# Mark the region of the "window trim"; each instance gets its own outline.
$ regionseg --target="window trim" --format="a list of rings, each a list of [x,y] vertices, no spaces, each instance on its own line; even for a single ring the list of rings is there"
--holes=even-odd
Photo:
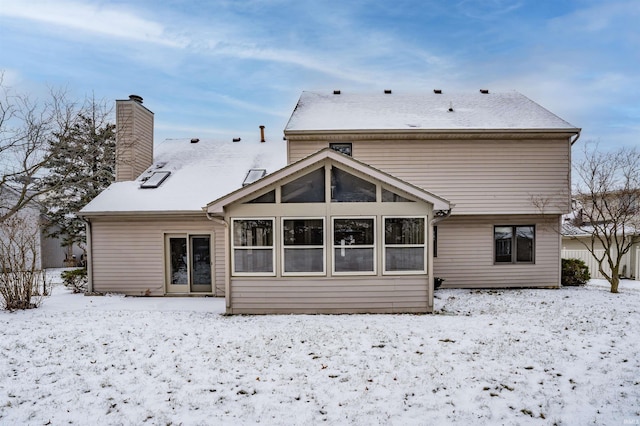
[[[327,238],[326,217],[322,216],[283,216],[280,221],[281,225],[280,230],[281,244],[280,253],[281,257],[280,261],[281,265],[281,276],[327,276],[327,258],[326,254]],[[284,220],[322,220],[323,232],[323,242],[322,246],[318,245],[290,246],[285,245],[284,228]],[[322,272],[285,272],[285,249],[318,249],[322,247],[322,258],[323,268]]]
[[[337,276],[372,276],[377,275],[378,241],[377,218],[376,216],[366,216],[348,215],[346,216],[331,216],[331,251],[332,275]],[[373,220],[373,244],[371,245],[345,246],[345,249],[356,248],[362,248],[373,249],[373,271],[350,271],[342,272],[336,271],[335,253],[336,249],[341,247],[340,245],[336,245],[334,241],[335,233],[335,219],[339,220],[346,219],[369,219]]]
[[[383,268],[382,275],[423,275],[428,273],[428,252],[429,248],[428,239],[428,220],[427,216],[417,215],[388,215],[382,217],[381,235],[382,241],[382,258]],[[386,252],[387,248],[386,237],[386,219],[397,219],[399,218],[422,219],[424,222],[424,227],[423,244],[413,244],[389,245],[390,247],[397,248],[424,248],[424,261],[422,270],[398,271],[388,271],[386,267]]]
[[[494,225],[493,228],[492,242],[493,248],[493,265],[532,265],[536,263],[536,239],[537,233],[535,224],[515,224],[517,225],[508,224],[506,225]],[[511,256],[511,261],[500,262],[496,260],[496,240],[495,235],[497,227],[510,227],[512,231],[511,242],[512,247]],[[529,227],[533,228],[532,253],[532,261],[517,261],[517,227]]]
[[[276,276],[277,272],[276,267],[276,242],[277,238],[276,217],[233,217],[231,221],[230,233],[231,251],[230,255],[231,259],[231,276],[237,277],[248,276]],[[272,224],[272,246],[235,246],[235,230],[236,222],[243,221],[251,221],[254,220],[269,220]],[[235,258],[235,249],[242,250],[272,250],[272,272],[240,272],[236,271]]]

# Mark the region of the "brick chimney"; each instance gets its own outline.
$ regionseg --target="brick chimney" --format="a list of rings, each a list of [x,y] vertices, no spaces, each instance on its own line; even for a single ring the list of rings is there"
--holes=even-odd
[[[131,95],[125,100],[116,100],[116,182],[133,180],[153,164],[153,146],[154,114],[142,105],[144,99],[137,95]]]

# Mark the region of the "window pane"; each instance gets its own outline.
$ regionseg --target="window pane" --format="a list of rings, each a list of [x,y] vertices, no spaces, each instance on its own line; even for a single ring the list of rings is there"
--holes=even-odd
[[[349,156],[352,156],[352,144],[350,143],[330,143],[330,148],[336,151]]]
[[[323,220],[319,219],[288,219],[283,221],[283,237],[284,245],[307,245],[323,245]]]
[[[306,248],[302,249],[296,248],[298,249],[284,249],[284,255],[285,259],[284,264],[284,272],[324,272],[323,261],[323,254],[324,250],[321,248]]]
[[[386,189],[382,188],[382,202],[414,202],[393,192]]]
[[[332,198],[332,202],[376,202],[376,185],[372,183],[334,167],[331,172]]]
[[[344,245],[348,246],[355,245],[374,245],[374,223],[373,219],[334,219],[334,245]]]
[[[534,250],[534,226],[517,226],[516,229],[516,256],[518,262],[533,262]]]
[[[235,272],[241,272],[245,273],[254,272],[273,272],[273,249],[234,249],[234,260]]]
[[[195,236],[191,238],[191,252],[192,284],[197,285],[211,285],[211,271],[210,248],[210,236]]]
[[[273,244],[272,227],[273,227],[272,220],[236,220],[234,223],[234,245],[237,246],[249,247],[272,246]]]
[[[171,284],[178,285],[188,285],[187,256],[187,243],[186,238],[182,237],[178,238],[170,238],[169,242],[170,250],[170,274]]]
[[[370,272],[374,271],[374,248],[364,248],[360,249],[356,248],[341,248],[335,248],[334,267],[336,272]]]
[[[385,251],[385,261],[386,271],[424,271],[424,248],[422,247],[399,248],[387,247]]]
[[[397,244],[407,245],[408,244],[424,244],[425,238],[424,218],[385,218],[385,243],[390,245]]]
[[[325,187],[324,168],[321,168],[286,184],[281,187],[281,203],[304,203],[325,202]]]
[[[275,190],[271,190],[273,191],[268,192],[249,201],[247,202],[250,203],[275,203]]]
[[[512,262],[512,240],[513,236],[512,227],[495,226],[494,229],[495,255],[495,262]]]

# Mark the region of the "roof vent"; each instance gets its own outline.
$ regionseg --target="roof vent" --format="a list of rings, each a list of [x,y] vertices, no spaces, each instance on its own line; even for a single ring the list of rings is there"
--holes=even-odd
[[[339,90],[334,90],[333,93],[335,95],[340,95],[341,93],[341,91]]]
[[[433,90],[434,94],[442,94],[442,90],[440,89],[435,89]]]
[[[241,140],[241,138],[239,137],[235,138],[233,138],[232,141],[235,142],[240,142]]]
[[[193,138],[189,141],[193,144],[193,143],[197,143],[199,142],[199,138]]]
[[[480,93],[483,94],[489,94],[489,89],[480,89]]]
[[[451,101],[448,109],[449,112],[454,112],[453,104]]]
[[[384,92],[386,94],[392,94],[392,90],[390,89],[385,89]]]
[[[143,103],[143,99],[141,96],[133,94],[131,94],[130,96],[129,94],[129,99],[136,102],[141,104]]]

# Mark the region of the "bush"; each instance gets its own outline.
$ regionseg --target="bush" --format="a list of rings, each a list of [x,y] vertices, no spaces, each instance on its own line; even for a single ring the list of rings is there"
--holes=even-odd
[[[562,259],[562,267],[561,284],[564,286],[580,286],[585,285],[589,281],[590,277],[589,269],[583,261],[579,259]]]
[[[87,286],[88,280],[87,275],[87,271],[84,267],[79,269],[75,269],[62,272],[61,277],[65,286],[72,289],[74,293],[83,293],[87,291]]]

